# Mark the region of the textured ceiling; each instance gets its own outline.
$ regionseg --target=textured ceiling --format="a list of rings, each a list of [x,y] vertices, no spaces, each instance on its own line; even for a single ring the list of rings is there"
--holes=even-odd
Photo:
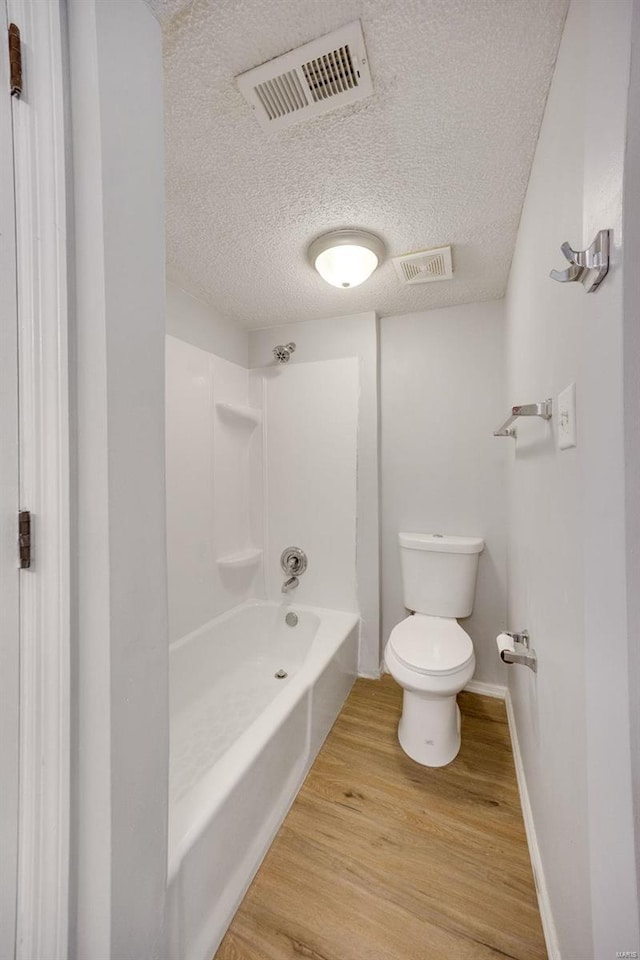
[[[568,0],[305,0],[148,0],[164,25],[168,273],[174,280],[212,304],[225,316],[250,327],[376,310],[381,316],[503,296],[526,186]],[[235,75],[358,18],[362,21],[374,86],[373,97],[274,134],[263,133],[233,81]],[[306,247],[317,234],[344,226],[363,227],[382,235],[390,255],[452,243],[454,250],[454,280],[402,288],[389,261],[362,287],[343,291],[329,287],[306,262]]]

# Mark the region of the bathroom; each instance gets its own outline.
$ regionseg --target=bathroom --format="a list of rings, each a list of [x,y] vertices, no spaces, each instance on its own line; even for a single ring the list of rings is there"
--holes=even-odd
[[[638,473],[640,246],[640,0],[322,0],[52,0],[42,7],[6,0],[10,19],[23,18],[27,73],[47,43],[39,20],[57,10],[63,111],[69,314],[69,639],[42,704],[62,720],[39,750],[68,786],[44,785],[42,811],[55,793],[58,824],[15,795],[17,886],[0,899],[0,944],[14,960],[226,960],[306,956],[350,960],[463,957],[574,960],[639,956],[640,783],[639,524]],[[41,898],[28,892],[27,856],[42,863]],[[35,79],[14,111],[42,95]],[[27,134],[13,116],[17,148]]]
[[[462,690],[500,701],[510,731],[542,931],[536,930],[534,886],[516,891],[498,852],[485,882],[498,886],[502,912],[480,900],[479,913],[492,916],[486,927],[461,893],[467,922],[437,948],[449,908],[435,908],[428,883],[412,892],[435,956],[481,938],[493,950],[515,956],[605,957],[585,921],[587,905],[620,938],[623,908],[599,901],[589,882],[591,816],[586,734],[589,655],[582,556],[589,492],[576,438],[589,447],[589,397],[582,392],[600,344],[580,344],[589,311],[600,317],[611,275],[594,296],[584,296],[596,273],[575,284],[554,283],[549,271],[563,269],[562,242],[585,246],[612,221],[612,208],[585,210],[589,197],[591,108],[573,109],[600,6],[586,20],[582,4],[465,4],[430,14],[429,6],[359,4],[357,22],[334,3],[285,30],[267,5],[253,4],[240,41],[231,3],[217,9],[198,1],[159,10],[163,28],[167,203],[167,465],[170,662],[172,725],[168,903],[170,956],[189,960],[305,950],[333,956],[410,955],[413,940],[346,934],[349,921],[318,894],[316,921],[305,922],[305,897],[283,917],[277,899],[296,895],[280,874],[296,868],[296,843],[287,832],[306,809],[321,818],[312,786],[323,770],[318,751],[357,677],[393,685],[402,718],[395,745],[421,766],[454,770],[459,747],[455,695]],[[344,48],[354,56],[363,98],[307,116],[292,109],[281,79],[298,65]],[[348,845],[335,817],[323,822],[335,845],[308,840],[308,892],[323,881],[322,856]],[[471,599],[443,600],[442,559],[471,578]],[[476,70],[493,47],[499,52],[473,91],[462,83],[448,47],[456,38],[467,71]],[[377,267],[362,283],[336,262],[360,243]],[[336,860],[335,882],[348,900],[359,869],[346,852]],[[243,904],[243,896],[292,801],[293,809]],[[436,597],[411,596],[410,577],[437,583]],[[417,534],[435,534],[446,552],[422,552]],[[375,687],[354,687],[364,709],[376,711]],[[532,405],[531,413],[502,428],[514,404]],[[396,770],[395,790],[416,770],[411,764]],[[363,800],[361,814],[372,819],[385,807]],[[368,795],[354,775],[341,792]],[[462,699],[472,716],[492,701]],[[389,825],[394,842],[420,844]],[[433,691],[447,687],[447,715]],[[375,909],[357,897],[349,912]],[[385,928],[398,919],[378,905]],[[422,871],[435,870],[426,852]]]

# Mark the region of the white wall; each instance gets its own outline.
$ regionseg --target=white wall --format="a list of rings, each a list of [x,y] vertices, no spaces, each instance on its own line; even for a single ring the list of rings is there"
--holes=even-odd
[[[361,675],[378,676],[381,658],[379,607],[379,514],[378,487],[378,358],[377,325],[374,313],[253,330],[249,335],[249,364],[254,369],[273,364],[272,349],[278,343],[296,342],[297,348],[288,368],[313,361],[357,357],[359,390],[357,444],[357,578],[358,608],[361,618],[360,652],[358,669]]]
[[[492,435],[508,413],[503,381],[504,349],[503,301],[466,305],[383,319],[380,324],[381,380],[381,459],[383,644],[395,624],[408,615],[403,604],[397,537],[400,530],[484,536],[487,545],[480,559],[475,605],[471,618],[461,622],[472,638],[477,658],[476,681],[505,684],[507,670],[496,655],[495,635],[506,626],[506,537],[504,465],[508,442]]]
[[[636,479],[640,476],[640,378],[637,373],[640,369],[640,272],[637,268],[640,258],[640,166],[635,160],[640,154],[640,57],[636,54],[640,47],[640,2],[635,0],[633,7],[631,76],[628,108],[624,182],[623,220],[624,242],[624,377],[626,489],[627,569],[627,619],[629,634],[629,677],[632,769],[636,824],[640,823],[640,593],[636,588],[640,581],[640,487]],[[640,877],[640,830],[636,829],[636,874]]]
[[[580,512],[579,498],[580,470],[578,449],[557,453],[554,425],[536,421],[518,423],[518,441],[510,444],[509,571],[510,624],[528,627],[539,658],[539,675],[513,668],[509,678],[534,819],[562,955],[593,957],[590,904],[586,762],[586,720]],[[586,24],[574,7],[570,11],[547,104],[516,247],[508,291],[508,402],[528,402],[554,397],[571,382],[577,382],[579,438],[582,442],[583,383],[579,380],[579,340],[585,296],[580,288],[566,289],[548,279],[549,268],[563,266],[559,246],[566,238],[577,244],[582,238],[583,116],[581,89],[585,80]]]
[[[598,294],[587,298],[581,348],[583,399],[581,452],[582,524],[584,531],[585,580],[584,585],[590,862],[594,949],[596,957],[613,954],[621,937],[640,953],[638,879],[635,868],[629,718],[630,699],[637,704],[638,692],[628,674],[630,649],[638,627],[627,620],[626,585],[635,593],[639,584],[626,576],[626,515],[625,511],[624,388],[625,359],[622,251],[627,245],[622,229],[623,178],[631,171],[624,166],[631,49],[632,0],[617,0],[612,4],[590,0],[587,62],[590,75],[606,66],[595,97],[585,91],[585,151],[583,211],[583,242],[587,242],[605,224],[614,230],[613,270]],[[632,217],[638,206],[627,192],[627,216]],[[626,371],[632,382],[638,378],[638,367]],[[637,313],[628,316],[628,327],[637,325]],[[628,475],[633,489],[637,490],[638,476]],[[630,168],[639,161],[634,155]],[[611,783],[617,785],[612,798]],[[637,261],[630,268],[637,272]],[[602,723],[603,710],[608,722]]]
[[[251,473],[253,446],[260,441],[260,428],[224,417],[217,409],[216,403],[249,405],[249,374],[246,368],[169,336],[166,340],[166,406],[167,542],[169,585],[169,640],[176,640],[250,597],[262,595],[262,564],[240,569],[227,569],[217,564],[219,559],[252,546],[261,547],[261,528],[257,530],[251,503],[252,490]],[[259,483],[261,467],[258,460],[253,466]]]
[[[300,546],[308,556],[308,569],[300,578],[299,586],[286,597],[291,601],[348,611],[357,611],[356,564],[356,488],[358,397],[358,363],[355,357],[267,368],[254,374],[262,379],[265,424],[264,452],[265,567],[267,596],[274,601],[284,600],[281,588],[285,578],[280,566],[280,555],[286,546]]]
[[[513,667],[508,674],[544,876],[537,878],[549,895],[555,926],[548,924],[551,956],[602,958],[639,947],[630,780],[628,661],[624,557],[624,496],[622,379],[621,196],[629,58],[630,4],[625,0],[573,2],[570,9],[540,135],[515,251],[507,297],[509,404],[553,397],[575,380],[578,400],[578,448],[562,452],[557,448],[557,423],[522,422],[509,459],[509,623],[529,627],[539,660],[539,674]],[[548,269],[564,264],[558,247],[566,239],[576,246],[587,245],[597,230],[608,226],[615,231],[614,266],[599,292],[587,296],[579,285],[563,286],[548,279]]]
[[[229,322],[213,308],[168,279],[166,286],[166,332],[170,335],[232,362],[246,367],[248,358],[248,332],[238,324]]]
[[[167,862],[168,670],[164,457],[164,227],[162,49],[161,30],[143,0],[120,3],[71,0],[66,5],[69,29],[73,164],[75,295],[70,322],[75,510],[72,522],[74,577],[72,604],[73,735],[72,756],[72,852],[70,957],[93,960],[161,957]]]

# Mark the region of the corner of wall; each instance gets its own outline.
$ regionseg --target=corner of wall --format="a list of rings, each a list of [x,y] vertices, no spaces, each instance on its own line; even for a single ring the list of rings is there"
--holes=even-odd
[[[88,0],[72,0],[66,5],[69,33],[71,140],[73,162],[75,325],[73,329],[75,477],[74,531],[77,566],[74,588],[74,639],[73,866],[72,948],[78,957],[160,955],[167,872],[168,687],[165,534],[164,439],[164,222],[162,44],[160,28],[145,3],[112,4]]]
[[[166,286],[166,333],[224,359],[248,368],[249,338],[246,329],[222,316],[211,306],[176,282],[169,273]]]

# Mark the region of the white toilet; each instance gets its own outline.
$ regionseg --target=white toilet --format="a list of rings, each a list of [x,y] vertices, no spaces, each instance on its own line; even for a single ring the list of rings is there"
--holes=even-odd
[[[405,753],[420,764],[437,767],[449,764],[460,750],[460,715],[455,698],[474,675],[475,657],[471,639],[455,618],[469,616],[473,607],[479,553],[484,549],[484,540],[477,538],[415,533],[398,533],[405,606],[414,613],[402,621],[391,631],[384,653],[387,669],[403,689],[403,710],[398,730],[398,739]]]

